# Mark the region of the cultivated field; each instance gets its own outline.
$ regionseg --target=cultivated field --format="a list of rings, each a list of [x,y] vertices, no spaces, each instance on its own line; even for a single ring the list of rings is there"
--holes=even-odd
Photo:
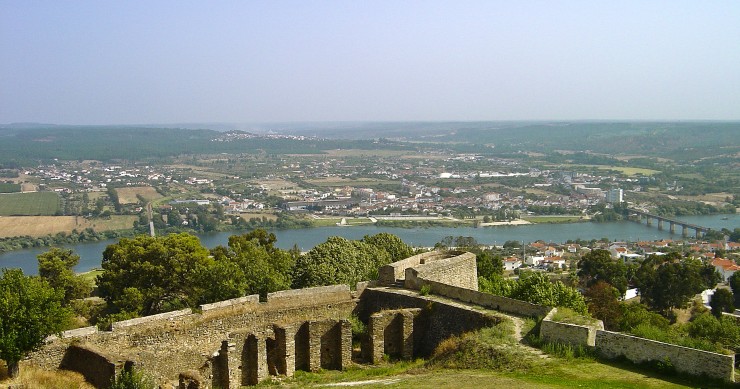
[[[135,204],[139,202],[137,195],[141,195],[145,199],[148,201],[152,201],[158,199],[162,197],[153,187],[146,186],[144,187],[133,187],[117,188],[116,191],[118,195],[120,204]]]
[[[349,179],[337,177],[325,177],[327,178],[312,179],[308,179],[305,181],[313,185],[325,187],[343,186],[360,185],[364,185],[369,186],[385,184],[388,185],[396,184],[396,181],[388,180],[365,178]]]
[[[262,180],[252,182],[256,185],[260,185],[267,189],[270,194],[279,194],[279,190],[296,190],[301,188],[294,183],[286,180],[280,179],[274,179],[270,180]]]
[[[113,230],[129,229],[133,227],[133,222],[139,218],[131,215],[119,216],[111,216],[110,220],[102,219],[95,219],[89,220],[82,217],[72,216],[4,216],[0,217],[0,237],[29,236],[36,237],[48,235],[54,235],[60,232],[70,232],[75,229],[81,231],[87,228],[91,228],[98,232]]]
[[[22,193],[0,194],[0,216],[21,215],[53,215],[58,211],[60,206],[59,201],[59,196],[53,192],[34,192],[32,193]]]
[[[273,213],[261,213],[253,212],[251,213],[240,213],[239,216],[243,219],[248,221],[252,218],[256,218],[261,219],[264,217],[268,220],[275,221],[278,219],[277,215]]]

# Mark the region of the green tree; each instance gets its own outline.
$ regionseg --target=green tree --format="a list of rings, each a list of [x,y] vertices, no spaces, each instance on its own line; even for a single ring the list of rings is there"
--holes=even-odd
[[[740,272],[736,272],[727,280],[732,290],[734,298],[734,307],[740,307]]]
[[[102,274],[98,276],[98,284],[100,295],[117,310],[141,304],[141,310],[135,314],[147,315],[195,305],[203,288],[202,283],[198,282],[200,276],[213,266],[214,261],[207,249],[203,247],[197,237],[186,233],[156,237],[141,235],[132,239],[124,238],[115,244],[109,245],[103,253]],[[134,292],[129,288],[137,289],[139,293]]]
[[[92,288],[89,282],[74,273],[73,268],[79,263],[80,257],[71,250],[57,248],[53,248],[48,251],[37,256],[39,272],[39,276],[47,281],[54,289],[59,289],[63,292],[65,305],[72,300],[87,297],[90,293]]]
[[[516,281],[498,276],[488,279],[479,276],[479,281],[480,289],[484,292],[525,301],[532,303],[555,307],[564,307],[569,308],[580,314],[587,314],[588,310],[583,296],[577,289],[567,286],[560,281],[552,283],[544,273],[528,271],[520,272],[520,278]]]
[[[0,358],[6,361],[11,378],[17,376],[19,370],[18,363],[25,354],[40,347],[47,336],[60,331],[69,320],[71,314],[63,305],[63,295],[61,291],[53,288],[45,281],[38,277],[26,277],[20,269],[3,269],[0,279]]]
[[[719,319],[722,315],[722,312],[733,312],[735,308],[734,307],[734,299],[733,294],[730,290],[723,288],[717,288],[711,298],[710,305],[712,314]]]
[[[644,260],[634,277],[634,281],[640,292],[641,300],[652,309],[665,314],[673,308],[682,307],[695,295],[705,289],[715,285],[707,285],[707,281],[703,276],[703,265],[698,261],[691,259],[684,259],[677,253],[670,253],[664,256],[651,255]]]
[[[405,243],[398,236],[384,232],[369,236],[371,235],[365,235],[361,241],[383,250],[389,254],[391,262],[398,261],[412,256],[416,253],[413,248]]]
[[[621,297],[625,294],[628,285],[627,278],[627,267],[620,261],[616,261],[611,258],[610,252],[606,250],[596,249],[584,255],[578,264],[579,269],[577,273],[583,286],[588,288],[600,281],[604,281],[618,290]]]
[[[587,303],[589,313],[594,317],[602,320],[606,329],[611,330],[618,330],[619,322],[621,320],[622,312],[618,298],[621,297],[620,292],[607,282],[600,280],[588,288],[584,293]]]
[[[267,293],[290,288],[291,284],[291,272],[296,260],[294,253],[274,247],[275,235],[264,230],[258,229],[244,235],[234,235],[229,238],[228,247],[219,246],[210,251],[216,263],[201,276],[204,281],[201,297],[202,302],[216,301],[251,294],[259,294],[264,297]]]
[[[390,255],[386,251],[361,241],[353,241],[340,237],[334,236],[328,238],[326,242],[319,244],[298,259],[293,273],[293,287],[298,288],[313,286],[340,284],[355,285],[357,282],[376,278],[378,268],[391,262]]]
[[[482,250],[479,249],[471,251],[476,254],[477,273],[479,277],[491,278],[502,275],[504,268],[503,261],[500,255],[496,255],[490,250]]]
[[[618,330],[629,332],[641,325],[645,325],[646,324],[660,329],[665,330],[669,327],[670,323],[666,318],[656,313],[649,311],[645,305],[640,303],[621,303],[621,314],[619,322]]]

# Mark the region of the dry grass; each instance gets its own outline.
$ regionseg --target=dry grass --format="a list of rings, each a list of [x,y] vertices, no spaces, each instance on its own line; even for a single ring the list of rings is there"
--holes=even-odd
[[[275,191],[280,190],[284,188],[291,189],[300,189],[295,183],[285,180],[279,179],[273,179],[271,180],[261,180],[253,183],[257,185],[262,185],[269,191]]]
[[[239,216],[243,219],[248,221],[252,218],[257,218],[261,219],[264,217],[268,220],[275,221],[278,219],[277,215],[273,213],[240,213]]]
[[[334,157],[349,157],[368,156],[381,157],[404,156],[410,154],[409,151],[399,150],[372,150],[350,149],[337,149],[333,150],[326,150],[325,153],[326,155]]]
[[[727,198],[732,198],[733,195],[729,193],[721,192],[719,193],[709,193],[704,195],[690,196],[686,196],[680,195],[675,197],[683,200],[703,202],[715,205],[725,203]]]
[[[21,364],[19,376],[12,380],[7,377],[7,369],[4,363],[0,366],[0,383],[4,388],[7,385],[21,385],[26,388],[53,389],[94,389],[94,386],[86,382],[80,374],[75,372],[58,370],[59,371],[48,371],[29,365]]]
[[[82,217],[74,216],[14,216],[0,217],[0,237],[28,236],[37,237],[48,235],[54,235],[60,232],[65,232],[69,233],[75,229],[81,231],[87,228],[91,228],[98,232],[113,230],[118,230],[129,229],[133,227],[133,222],[138,219],[137,216],[127,215],[116,215],[107,220],[105,219],[86,219]]]
[[[156,188],[145,186],[147,187],[135,187],[117,188],[116,190],[121,204],[135,204],[139,202],[137,195],[141,195],[141,196],[148,201],[152,201],[158,199],[162,197],[155,189]]]

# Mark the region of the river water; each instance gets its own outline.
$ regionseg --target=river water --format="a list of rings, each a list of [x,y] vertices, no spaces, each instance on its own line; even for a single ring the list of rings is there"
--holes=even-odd
[[[681,239],[681,228],[677,227],[678,234],[670,234],[668,230],[662,231],[657,229],[657,222],[651,227],[633,222],[623,221],[606,223],[539,224],[516,226],[503,226],[479,228],[467,227],[395,228],[369,226],[329,227],[289,230],[273,230],[277,238],[277,246],[284,249],[290,249],[295,244],[304,252],[323,242],[330,236],[340,236],[350,239],[359,239],[363,236],[386,232],[396,235],[412,246],[432,246],[447,236],[472,236],[480,243],[489,245],[502,244],[508,240],[531,242],[537,240],[559,243],[580,238],[586,240],[606,238],[610,240],[625,240],[630,241],[668,239]],[[102,241],[63,246],[74,250],[81,258],[76,271],[83,272],[100,266],[104,249],[118,240]],[[47,247],[8,252],[0,255],[0,268],[21,268],[27,274],[37,274],[37,255],[48,250]],[[689,223],[717,229],[726,228],[732,230],[740,227],[740,214],[682,217],[678,220]],[[236,231],[198,235],[202,243],[209,248],[226,244],[229,236],[240,233]]]

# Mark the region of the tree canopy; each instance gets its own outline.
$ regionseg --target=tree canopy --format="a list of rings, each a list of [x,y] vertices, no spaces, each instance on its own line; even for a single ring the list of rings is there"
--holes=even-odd
[[[567,286],[560,281],[551,282],[546,274],[539,272],[525,271],[520,273],[519,279],[517,280],[503,278],[499,276],[491,279],[479,277],[479,284],[482,291],[493,294],[525,301],[532,303],[555,307],[564,307],[569,308],[578,313],[583,314],[587,314],[587,308],[584,297],[577,289]]]
[[[617,289],[622,297],[625,293],[628,287],[627,272],[627,268],[621,261],[617,261],[611,258],[610,252],[606,250],[596,249],[584,255],[578,264],[579,269],[577,273],[583,286],[588,288],[600,281],[604,281]]]
[[[0,358],[6,361],[11,377],[17,376],[18,370],[18,363],[25,354],[40,347],[47,336],[60,331],[70,318],[70,312],[63,305],[63,292],[53,288],[41,278],[25,276],[20,269],[3,269],[0,279]]]
[[[714,287],[719,280],[719,276],[710,265],[704,265],[699,261],[687,258],[683,258],[677,253],[670,253],[664,256],[650,255],[644,260],[637,271],[634,281],[640,292],[641,301],[656,311],[665,313],[674,308],[683,307],[695,295],[705,289]]]
[[[384,249],[369,243],[365,240],[361,241],[350,240],[340,237],[334,236],[328,238],[326,242],[319,244],[298,259],[293,274],[293,287],[300,288],[314,286],[329,285],[341,283],[355,286],[357,282],[376,278],[378,268],[391,262],[391,255]]]
[[[39,269],[39,276],[47,281],[54,288],[63,291],[65,304],[69,304],[71,300],[88,297],[92,289],[90,283],[74,273],[73,268],[79,263],[80,257],[71,250],[58,248],[53,248],[48,251],[37,256]]]
[[[102,267],[104,271],[98,278],[99,293],[110,304],[119,310],[145,315],[157,313],[194,305],[198,298],[198,293],[204,286],[199,281],[201,276],[213,267],[214,260],[209,257],[209,251],[203,247],[197,237],[186,233],[156,237],[141,235],[132,239],[124,238],[117,243],[108,246],[103,253]]]

